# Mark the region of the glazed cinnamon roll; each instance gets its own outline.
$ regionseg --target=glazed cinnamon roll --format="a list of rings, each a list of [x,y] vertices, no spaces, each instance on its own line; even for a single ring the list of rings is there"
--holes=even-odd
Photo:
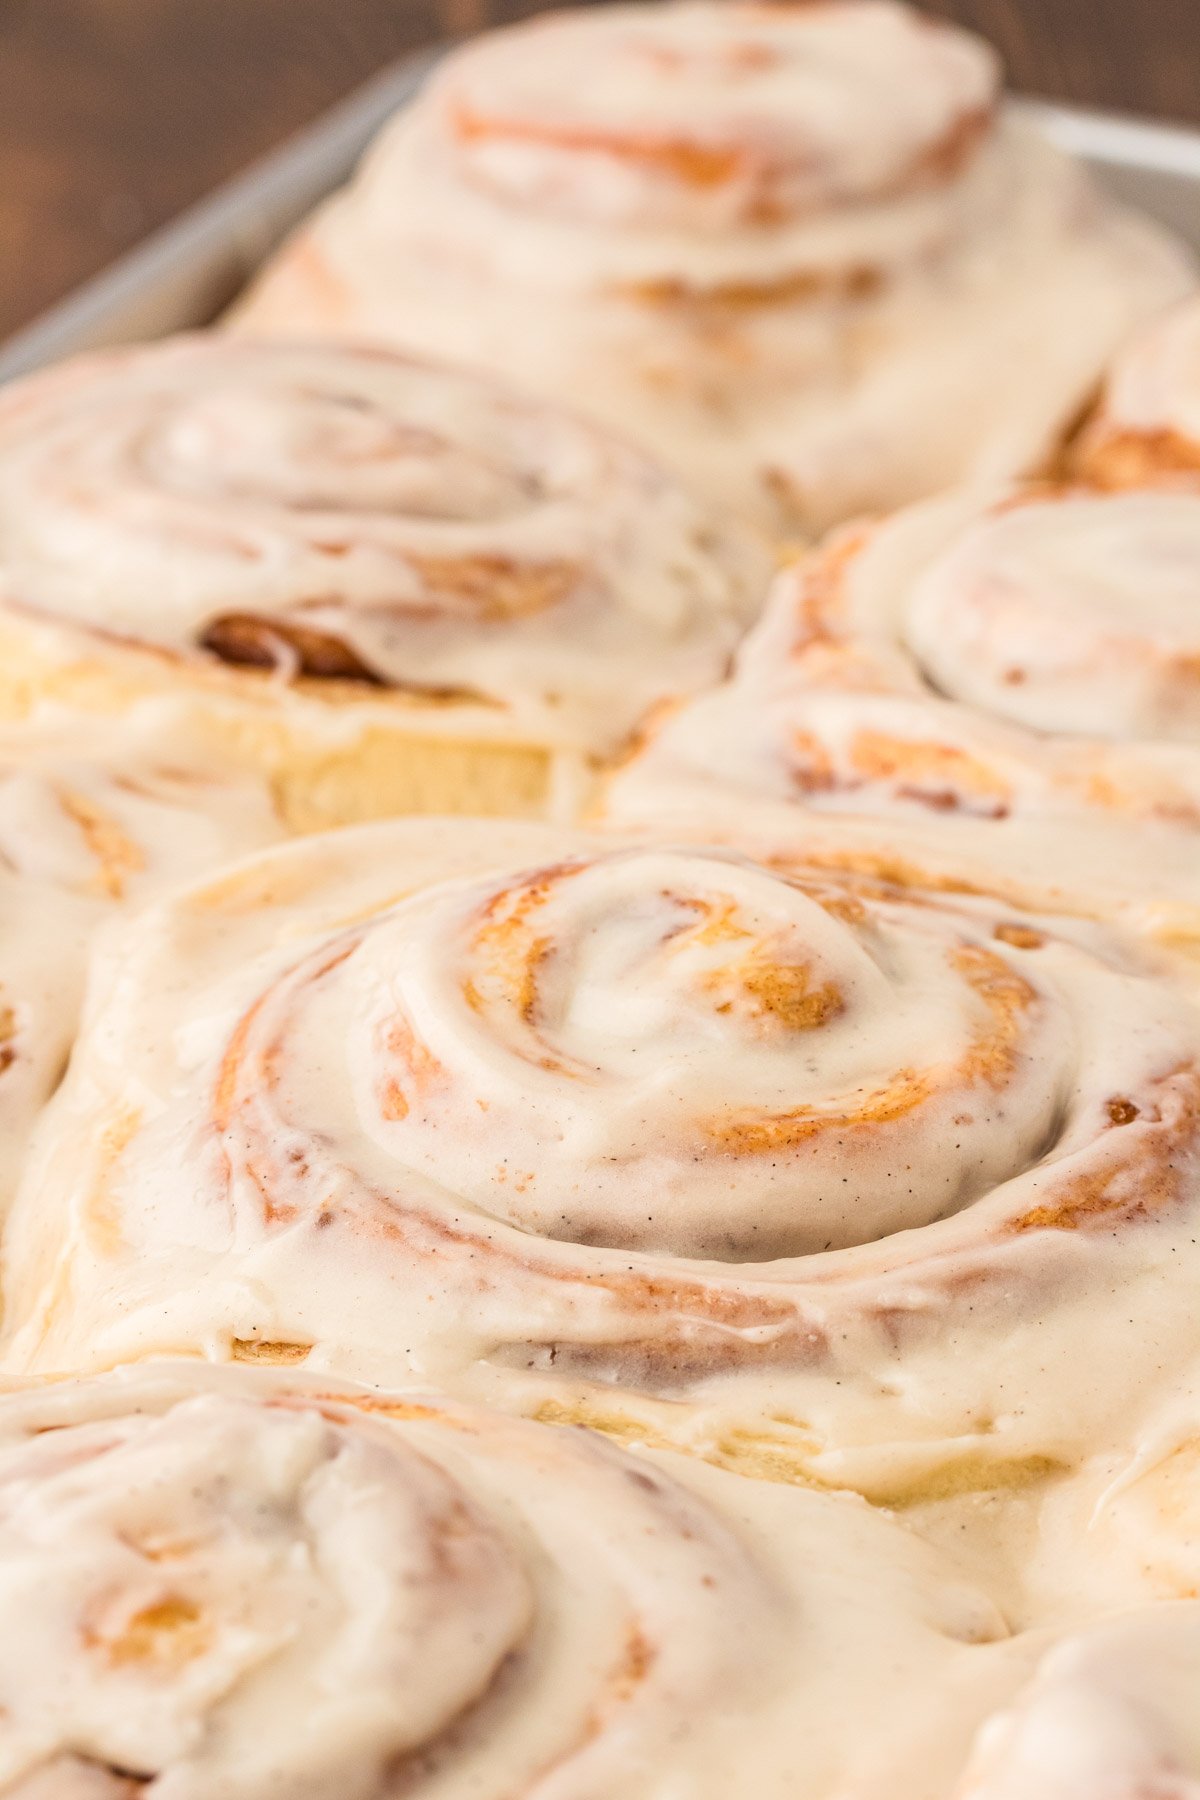
[[[1083,476],[1099,484],[1117,488],[1146,485],[1200,486],[1200,302],[1189,300],[1147,329],[1117,359],[1107,381],[1099,407],[1080,437],[1073,461]]]
[[[383,353],[248,345],[197,337],[85,357],[11,387],[0,400],[0,707],[13,714],[43,696],[107,716],[144,694],[183,693],[231,753],[271,779],[288,822],[305,827],[398,811],[545,812],[626,736],[648,704],[715,680],[760,598],[769,565],[757,540],[713,517],[638,453],[566,415],[465,374]]]
[[[183,710],[170,706],[144,706],[99,733],[41,720],[0,734],[0,1209],[9,1201],[34,1116],[61,1078],[78,1020],[89,947],[104,923],[171,886],[284,835],[265,790],[219,759]]]
[[[904,503],[969,476],[1005,477],[1041,466],[1090,396],[1109,357],[1128,332],[1190,287],[1192,267],[1164,232],[1103,200],[1079,169],[1000,103],[998,60],[981,40],[887,0],[791,5],[687,1],[558,12],[476,40],[447,58],[416,102],[387,129],[352,185],[302,229],[242,304],[237,328],[265,335],[353,335],[453,356],[512,374],[635,435],[715,501],[736,504],[775,533],[809,532],[861,510]]]
[[[780,577],[766,615],[724,689],[667,714],[613,780],[600,805],[604,819],[623,827],[652,825],[752,843],[771,854],[802,844],[803,855],[905,881],[1000,894],[1015,903],[1058,910],[1122,914],[1141,928],[1194,945],[1200,937],[1200,494],[1049,489],[951,496],[834,538],[823,552]]]
[[[231,1371],[168,1363],[6,1395],[0,1414],[0,1788],[16,1800],[115,1800],[132,1795],[269,1800],[281,1794],[360,1800],[590,1800],[602,1794],[654,1800],[685,1792],[699,1800],[817,1800],[853,1777],[862,1748],[859,1708],[869,1707],[875,1741],[887,1741],[903,1717],[905,1692],[974,1677],[1005,1633],[997,1611],[920,1544],[859,1501],[753,1485],[680,1458],[619,1452],[596,1438],[421,1399],[312,1383],[275,1371]]]
[[[144,914],[97,968],[88,1021],[17,1202],[8,1242],[6,1366],[21,1373],[97,1366],[178,1349],[237,1359],[270,1355],[386,1382],[413,1371],[535,1412],[672,1437],[749,1468],[774,1466],[893,1498],[928,1479],[1018,1479],[1089,1449],[1198,1337],[1191,1281],[1200,1188],[1200,1012],[1169,971],[1097,926],[1053,927],[995,904],[926,898],[711,850],[588,839],[510,823],[402,821],[285,845]]]

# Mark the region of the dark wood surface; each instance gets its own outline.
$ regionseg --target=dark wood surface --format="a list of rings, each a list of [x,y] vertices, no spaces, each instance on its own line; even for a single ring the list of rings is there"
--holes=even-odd
[[[387,61],[438,36],[464,32],[535,9],[536,0],[0,0],[0,337],[193,200],[312,118]],[[929,0],[930,9],[984,31],[1003,49],[1016,84],[1030,91],[1200,123],[1200,0]]]

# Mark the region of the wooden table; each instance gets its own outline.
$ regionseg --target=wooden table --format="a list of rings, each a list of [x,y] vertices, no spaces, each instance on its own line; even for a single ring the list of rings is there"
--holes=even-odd
[[[441,35],[460,33],[535,9],[536,0],[0,0],[0,337],[221,180],[306,122],[388,60]],[[977,27],[1002,47],[1016,84],[1030,91],[1200,123],[1200,0],[929,0],[930,10]]]

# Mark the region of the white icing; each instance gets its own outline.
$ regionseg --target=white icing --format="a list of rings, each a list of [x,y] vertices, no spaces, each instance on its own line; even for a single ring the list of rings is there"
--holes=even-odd
[[[386,129],[351,187],[318,212],[240,306],[237,329],[285,336],[337,332],[411,345],[502,371],[631,432],[722,505],[735,504],[774,531],[812,530],[864,508],[899,504],[967,477],[1006,478],[1045,461],[1124,336],[1190,285],[1188,261],[1162,232],[1099,199],[1080,170],[1016,118],[994,117],[995,61],[977,39],[889,4],[736,7],[686,0],[676,5],[571,11],[480,38],[447,58],[416,103]]]
[[[1184,493],[984,492],[953,494],[842,538],[780,578],[760,625],[744,645],[734,676],[723,688],[675,711],[612,781],[603,802],[604,817],[620,827],[655,826],[934,881],[963,883],[1035,906],[1118,913],[1167,938],[1200,936],[1200,638],[1194,597],[1200,573],[1200,500]]]
[[[974,1756],[954,1800],[1142,1800],[1196,1800],[1200,1793],[1200,1717],[1195,1702],[1200,1653],[1200,1604],[1177,1603],[1140,1612],[1072,1637],[1052,1648],[1011,1710],[989,1721],[981,1732]]]
[[[321,634],[400,696],[453,695],[493,734],[596,751],[616,744],[653,702],[713,680],[760,600],[770,561],[750,535],[715,521],[644,457],[565,414],[464,374],[393,356],[332,347],[289,348],[198,337],[81,359],[9,389],[0,403],[0,594],[11,612],[92,634],[95,654],[118,655],[123,642],[197,659],[215,628],[249,618],[286,679],[298,656],[289,633]],[[380,704],[381,688],[363,685],[364,707]]]
[[[1165,1279],[1193,1255],[1200,1014],[1169,976],[1096,928],[1047,930],[991,905],[911,900],[798,872],[787,878],[720,852],[633,848],[512,825],[399,822],[291,845],[149,912],[97,962],[88,1026],[36,1150],[10,1230],[7,1357],[14,1370],[82,1368],[184,1347],[227,1356],[234,1340],[267,1338],[308,1347],[311,1363],[388,1381],[409,1370],[469,1384],[529,1367],[536,1387],[597,1377],[753,1417],[792,1417],[835,1458],[856,1447],[887,1462],[906,1438],[932,1455],[1074,1456],[1197,1338],[1189,1295]],[[1087,1377],[1061,1390],[1045,1371],[1082,1363]]]
[[[1055,736],[1200,740],[1200,500],[1171,494],[1131,493],[1116,496],[1036,499],[986,517],[968,529],[915,581],[900,629],[927,680],[941,692],[979,710]]]
[[[0,1787],[20,1797],[144,1793],[174,1800],[323,1800],[334,1791],[344,1800],[507,1800],[518,1793],[581,1800],[618,1792],[637,1800],[725,1800],[734,1792],[784,1800],[855,1790],[863,1747],[846,1696],[869,1709],[876,1742],[892,1740],[905,1723],[897,1677],[962,1687],[961,1711],[971,1719],[1010,1660],[996,1608],[917,1540],[858,1501],[747,1483],[676,1456],[622,1453],[588,1434],[522,1423],[418,1396],[382,1397],[277,1371],[222,1371],[169,1363],[5,1397],[0,1419]]]
[[[8,1204],[35,1113],[57,1084],[73,1040],[91,941],[106,921],[171,886],[283,835],[265,788],[223,767],[220,758],[194,737],[186,710],[169,703],[151,703],[100,729],[47,717],[0,734],[0,1202]]]
[[[1200,501],[1178,480],[1200,438],[1200,311],[1193,304],[1121,360],[1079,457],[1103,485],[1124,485],[1107,450],[1136,440],[1162,492],[962,492],[878,526],[786,576],[726,685],[676,709],[610,789],[605,813],[637,839],[458,821],[364,827],[212,867],[280,835],[268,798],[213,750],[227,712],[148,703],[103,730],[46,717],[0,738],[0,1200],[42,1110],[5,1247],[4,1365],[14,1378],[149,1362],[0,1397],[0,1792],[19,1800],[1003,1800],[1200,1800],[1199,1001],[1193,970],[1077,915],[1113,913],[1162,938],[1200,939]],[[975,41],[890,4],[683,4],[559,14],[460,50],[250,301],[246,325],[354,329],[479,361],[626,427],[716,496],[778,527],[1037,462],[1124,329],[1184,285],[1185,263],[1160,235],[1099,203],[1075,168],[996,110],[996,61]],[[219,340],[110,353],[37,378],[0,398],[0,599],[35,641],[193,662],[223,620],[276,629],[280,701],[315,632],[379,680],[329,740],[405,698],[452,689],[484,733],[609,751],[651,705],[718,677],[756,598],[764,554],[619,441],[472,376],[376,353]],[[691,1458],[511,1418],[512,1411],[598,1418]],[[720,1473],[701,1458],[903,1503],[903,1523],[858,1499]],[[507,1410],[379,1388],[416,1375]]]

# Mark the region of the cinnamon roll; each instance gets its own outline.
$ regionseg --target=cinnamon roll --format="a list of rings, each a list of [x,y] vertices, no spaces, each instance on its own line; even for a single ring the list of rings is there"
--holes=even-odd
[[[84,357],[11,387],[0,400],[0,708],[11,715],[42,696],[109,716],[144,694],[183,693],[231,754],[271,779],[288,823],[304,828],[397,811],[542,812],[566,795],[658,699],[712,682],[759,602],[769,563],[757,540],[711,516],[639,453],[560,412],[463,373],[391,355],[328,346],[306,349],[196,337]]]
[[[704,492],[786,535],[815,530],[860,510],[901,504],[969,476],[1006,477],[1042,466],[1091,394],[1109,357],[1129,332],[1192,285],[1191,263],[1165,233],[1096,194],[1082,171],[1000,101],[998,59],[978,38],[887,0],[791,5],[683,1],[562,11],[475,40],[447,57],[417,101],[386,130],[352,185],[306,225],[242,303],[236,328],[261,335],[352,335],[445,354],[511,374],[635,435]]]
[[[1108,377],[1100,404],[1076,445],[1073,463],[1083,476],[1101,485],[1118,488],[1147,485],[1200,486],[1200,301],[1188,300],[1154,323],[1119,355]]]
[[[265,790],[216,757],[181,709],[169,705],[138,708],[100,735],[44,719],[0,734],[0,1213],[9,1201],[34,1116],[59,1081],[77,1024],[90,942],[107,921],[169,887],[284,835]]]
[[[780,577],[766,614],[725,687],[689,706],[669,709],[611,782],[599,806],[604,820],[623,827],[659,827],[753,844],[771,856],[797,844],[806,856],[904,881],[989,892],[1033,908],[1120,914],[1140,928],[1194,947],[1200,936],[1200,493],[1039,488],[988,494],[959,493],[835,537],[823,551]]]
[[[516,823],[400,821],[288,844],[151,909],[100,960],[69,1078],[50,1108],[9,1228],[5,1360],[16,1373],[88,1368],[180,1349],[233,1359],[272,1355],[382,1382],[413,1372],[526,1410],[680,1440],[744,1468],[774,1468],[893,1499],[929,1483],[1019,1480],[1090,1451],[1199,1341],[1192,1280],[1200,1187],[1200,1010],[1170,969],[1098,926],[1049,924],[992,903],[925,897],[719,851],[576,837]]]
[[[914,1539],[858,1501],[753,1485],[680,1458],[621,1452],[595,1438],[416,1398],[310,1383],[281,1371],[231,1371],[168,1363],[5,1395],[0,1410],[0,1788],[16,1800],[121,1800],[136,1793],[196,1800],[338,1795],[341,1800],[587,1800],[620,1793],[634,1800],[816,1800],[854,1782],[866,1706],[876,1741],[887,1741],[902,1721],[907,1692],[975,1679],[1006,1633],[996,1609]],[[893,1792],[916,1795],[922,1774],[914,1769]]]

